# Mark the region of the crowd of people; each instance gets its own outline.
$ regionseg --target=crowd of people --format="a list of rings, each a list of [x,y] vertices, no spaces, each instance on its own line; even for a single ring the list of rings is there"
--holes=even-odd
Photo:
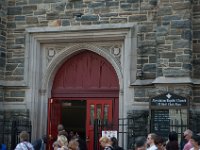
[[[78,133],[74,133],[73,131],[70,131],[69,134],[65,130],[63,125],[61,124],[59,124],[57,130],[58,128],[58,135],[56,140],[53,144],[53,146],[52,144],[54,150],[87,150],[86,142],[80,138]]]
[[[52,145],[51,145],[53,150],[87,150],[87,147],[85,142],[81,139],[77,133],[73,134],[75,133],[72,131],[68,134],[65,130],[62,124],[59,124],[57,129],[58,133],[57,137],[54,141]],[[44,146],[47,142],[47,138],[48,137],[44,136],[41,138],[37,139],[32,143],[29,142],[29,136],[28,132],[24,131],[22,131],[19,136],[20,140],[19,144],[17,144],[16,148],[15,146],[15,150],[45,150],[45,146]]]
[[[175,131],[171,131],[169,134],[167,142],[163,137],[162,137],[153,133],[148,134],[147,138],[145,137],[140,137],[136,138],[135,143],[135,150],[200,150],[200,135],[198,134],[192,134],[194,133],[190,130],[188,129],[184,132],[183,137],[185,143],[179,143],[178,140],[178,135]],[[181,148],[182,147],[184,148]]]
[[[134,150],[200,150],[200,134],[194,134],[191,130],[187,129],[183,135],[183,139],[186,141],[183,143],[178,141],[178,135],[175,131],[171,131],[168,136],[167,140],[165,139],[161,136],[154,134],[156,133],[151,133],[146,137],[142,136],[138,137],[135,139],[135,143]],[[68,134],[65,130],[62,124],[58,125],[58,133],[57,138],[52,145],[53,150],[87,150],[86,142],[80,138],[78,134],[76,133],[71,132]],[[19,136],[20,140],[20,143],[16,146],[15,150],[44,150],[44,145],[47,141],[47,140],[46,136],[36,140],[32,143],[29,142],[29,135],[26,131],[22,131]],[[104,136],[99,139],[99,143],[103,150],[124,150],[123,148],[118,145],[118,140],[114,137],[109,138],[109,137]]]

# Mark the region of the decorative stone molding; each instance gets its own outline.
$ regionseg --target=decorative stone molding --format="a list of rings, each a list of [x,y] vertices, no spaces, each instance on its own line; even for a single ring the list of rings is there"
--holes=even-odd
[[[45,87],[41,87],[45,89],[46,84],[44,83],[48,83],[49,78],[47,77],[50,75],[55,74],[60,65],[70,57],[75,54],[81,51],[82,50],[89,50],[94,52],[105,58],[112,64],[115,69],[117,73],[119,78],[120,78],[121,74],[122,74],[121,71],[120,72],[120,73],[117,71],[122,70],[121,69],[120,62],[113,57],[113,55],[111,55],[110,56],[109,51],[106,51],[99,47],[98,47],[95,45],[84,43],[78,43],[80,44],[75,44],[72,46],[68,48],[63,49],[60,53],[57,53],[57,54],[52,60],[47,67],[47,71],[46,75],[48,75],[44,77],[43,86]],[[54,77],[53,75],[52,78]]]
[[[130,91],[126,87],[130,86],[131,81],[135,80],[136,76],[136,64],[137,58],[136,53],[137,45],[136,30],[136,25],[131,23],[132,24],[113,24],[97,25],[74,27],[70,27],[56,28],[52,27],[30,28],[27,29],[26,46],[27,55],[27,59],[25,64],[29,64],[28,69],[24,71],[29,75],[29,80],[27,80],[30,86],[30,89],[27,95],[28,102],[31,102],[28,107],[30,110],[31,118],[33,126],[32,136],[33,140],[36,136],[41,136],[47,127],[46,122],[42,121],[47,119],[47,106],[48,100],[51,96],[51,89],[55,75],[60,66],[68,59],[74,55],[84,50],[92,51],[98,54],[103,57],[112,65],[115,70],[119,80],[120,89],[119,98],[119,111],[120,117],[126,117],[127,106],[125,105],[127,100],[132,98],[133,96]]]
[[[122,41],[113,42],[90,42],[84,43],[84,44],[91,45],[95,47],[97,47],[106,53],[108,53],[112,54],[114,58],[115,58],[119,65],[120,64],[121,64],[120,60],[122,45]],[[84,46],[83,45],[83,43],[71,43],[69,44],[63,44],[62,46],[54,45],[49,45],[49,43],[46,47],[44,44],[45,50],[45,51],[47,62],[46,66],[48,66],[49,63],[51,63],[52,59],[64,51],[66,51],[75,45],[77,45],[82,44],[78,47]],[[85,47],[87,49],[88,47],[89,46]]]
[[[53,46],[55,47],[51,46],[53,47],[47,47],[46,50],[47,66],[48,65],[54,56],[61,51],[63,51],[61,50],[65,47],[59,47]]]

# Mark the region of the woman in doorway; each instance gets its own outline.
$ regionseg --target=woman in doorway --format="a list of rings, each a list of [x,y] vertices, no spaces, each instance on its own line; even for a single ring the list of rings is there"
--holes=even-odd
[[[77,140],[78,139],[71,139],[68,145],[69,150],[79,150],[79,144]]]
[[[113,150],[113,148],[110,143],[111,143],[111,141],[108,137],[104,136],[105,137],[101,137],[99,140],[100,144],[104,149],[105,150]]]
[[[63,135],[60,135],[59,137],[58,135],[57,142],[59,146],[60,147],[56,150],[68,150],[68,142],[67,138]]]

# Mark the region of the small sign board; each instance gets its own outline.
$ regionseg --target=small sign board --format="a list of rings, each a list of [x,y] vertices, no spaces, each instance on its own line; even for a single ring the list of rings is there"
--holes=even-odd
[[[117,140],[117,131],[115,130],[105,130],[103,131],[102,132],[102,137],[105,136],[109,138],[115,137]]]
[[[173,127],[175,124],[181,124],[183,123],[179,121],[184,119],[182,117],[186,118],[188,114],[188,112],[186,111],[187,113],[182,114],[182,110],[187,110],[188,110],[189,106],[189,101],[184,97],[168,92],[169,93],[167,93],[151,98],[149,103],[150,107],[150,116],[151,114],[150,121],[151,125],[150,132],[152,132],[162,136],[163,137],[168,138],[168,133],[169,133],[171,128],[169,127]],[[173,110],[176,110],[176,113],[171,113],[175,111]]]
[[[162,136],[167,138],[170,130],[170,121],[169,110],[167,109],[161,109],[159,110],[152,110],[151,113],[151,126],[152,124],[151,132],[155,133],[159,135],[163,135]]]
[[[169,93],[165,93],[167,94],[164,94],[154,97],[150,100],[150,106],[166,107],[184,107],[188,106],[188,101],[185,97],[179,96],[175,94]]]

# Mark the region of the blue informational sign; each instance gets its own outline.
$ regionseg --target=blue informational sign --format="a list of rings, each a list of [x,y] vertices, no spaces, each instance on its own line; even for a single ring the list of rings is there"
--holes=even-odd
[[[164,94],[154,97],[150,100],[150,106],[170,107],[181,107],[188,106],[188,101],[185,97],[179,96],[175,94],[169,93],[165,93],[167,94]]]

